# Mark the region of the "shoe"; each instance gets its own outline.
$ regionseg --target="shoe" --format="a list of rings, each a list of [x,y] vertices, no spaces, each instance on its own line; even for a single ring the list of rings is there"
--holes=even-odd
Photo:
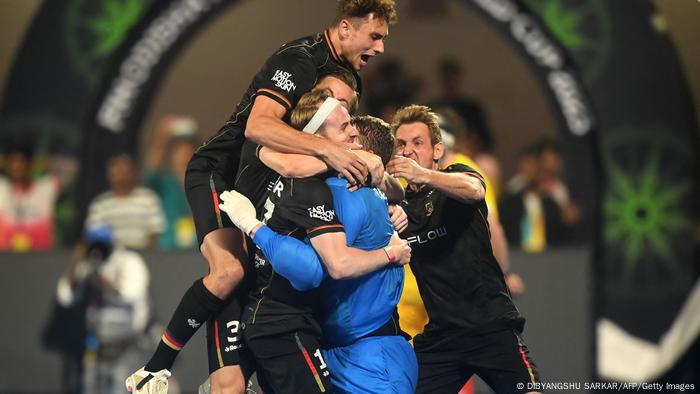
[[[126,379],[125,384],[128,391],[137,394],[167,394],[168,388],[168,378],[172,375],[166,368],[154,373],[147,371],[143,368],[141,368]]]
[[[198,394],[210,394],[211,386],[210,382],[210,378],[209,377],[199,386],[198,390]]]

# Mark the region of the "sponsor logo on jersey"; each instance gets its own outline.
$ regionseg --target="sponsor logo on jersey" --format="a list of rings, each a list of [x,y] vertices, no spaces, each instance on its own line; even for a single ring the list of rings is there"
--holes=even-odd
[[[280,70],[276,70],[275,75],[270,79],[274,82],[276,82],[276,86],[285,91],[290,92],[296,89],[296,86],[292,80],[290,79],[291,75],[290,73]]]
[[[199,327],[201,324],[202,323],[197,323],[195,319],[191,319],[191,318],[187,320],[188,325],[195,329]]]
[[[266,264],[266,260],[260,257],[256,254],[254,256],[254,264],[255,268],[258,268],[263,266]]]
[[[407,239],[407,241],[410,245],[414,243],[423,244],[427,243],[434,240],[444,237],[448,234],[447,228],[445,226],[441,226],[434,229],[432,229],[418,235],[412,236]]]
[[[316,218],[324,221],[329,222],[333,220],[335,215],[334,210],[325,210],[325,205],[320,205],[312,208],[308,208],[310,218]]]

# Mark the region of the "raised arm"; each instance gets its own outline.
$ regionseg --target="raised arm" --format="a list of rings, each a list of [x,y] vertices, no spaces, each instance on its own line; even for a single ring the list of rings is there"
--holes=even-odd
[[[476,172],[446,172],[428,169],[422,167],[412,159],[401,156],[395,156],[387,165],[388,172],[396,177],[404,177],[408,183],[421,186],[426,185],[430,186],[442,191],[451,197],[466,202],[472,202],[484,199],[485,189],[481,176]]]
[[[281,153],[270,148],[262,146],[258,152],[258,156],[265,165],[284,177],[291,178],[300,178],[309,177],[329,170],[328,165],[324,162],[316,157],[298,154],[286,153]]]
[[[339,172],[352,183],[363,183],[367,176],[367,167],[360,158],[346,147],[337,145],[328,140],[300,132],[285,124],[281,119],[288,110],[277,101],[265,96],[257,96],[248,119],[245,133],[246,137],[263,146],[268,147],[280,152],[315,156]]]

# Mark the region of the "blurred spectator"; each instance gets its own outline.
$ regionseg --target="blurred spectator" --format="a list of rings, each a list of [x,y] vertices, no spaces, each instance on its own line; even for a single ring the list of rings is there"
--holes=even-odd
[[[35,177],[32,176],[33,164],[33,151],[28,147],[12,146],[6,152],[5,164],[6,176],[0,176],[0,250],[21,252],[33,250],[48,250],[54,246],[54,207],[60,188],[59,178],[51,174],[47,174]]]
[[[156,246],[158,237],[163,231],[165,227],[165,220],[159,198],[153,191],[145,187],[138,186],[136,165],[132,157],[126,154],[121,154],[111,158],[108,163],[107,176],[110,189],[99,195],[89,204],[85,228],[89,228],[99,224],[107,224],[113,229],[115,243],[121,246],[136,249],[152,249]]]
[[[471,157],[483,170],[482,174],[488,176],[491,180],[493,190],[497,198],[500,197],[500,189],[502,180],[500,163],[492,153],[494,142],[487,120],[481,105],[477,100],[467,97],[462,91],[462,86],[466,76],[463,67],[457,59],[446,57],[439,62],[437,68],[437,77],[440,90],[439,97],[432,101],[433,108],[449,107],[459,115],[465,125],[466,137],[463,149],[465,154]]]
[[[86,232],[87,258],[71,264],[66,272],[59,280],[57,288],[57,300],[59,305],[66,308],[82,303],[84,307],[84,354],[81,365],[76,370],[82,370],[81,391],[85,393],[124,393],[123,383],[142,355],[141,342],[147,341],[146,330],[149,319],[149,272],[145,263],[140,255],[115,244],[112,230],[107,226],[90,227]],[[75,362],[75,358],[70,357],[66,362]]]
[[[366,76],[366,80],[364,98],[367,113],[374,116],[379,117],[390,123],[396,110],[401,107],[412,102],[415,95],[422,85],[422,81],[417,77],[408,73],[400,61],[394,58],[387,58],[380,64],[374,72]]]
[[[541,140],[520,152],[518,173],[508,182],[506,194],[502,200],[501,209],[506,236],[512,241],[520,243],[523,250],[529,252],[541,252],[549,245],[562,245],[570,241],[579,218],[579,208],[569,200],[568,190],[561,179],[562,160],[556,144],[549,140]]]
[[[184,176],[189,161],[199,143],[196,132],[197,125],[194,119],[188,117],[174,116],[166,116],[159,121],[148,149],[145,171],[144,172],[146,185],[154,190],[161,199],[166,220],[165,231],[160,235],[158,243],[161,249],[186,248],[196,248],[197,242],[194,223],[184,190]]]

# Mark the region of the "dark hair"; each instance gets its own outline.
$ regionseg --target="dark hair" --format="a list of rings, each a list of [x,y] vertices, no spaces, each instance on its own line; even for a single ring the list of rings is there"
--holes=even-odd
[[[319,69],[318,80],[319,81],[326,77],[330,76],[338,79],[345,83],[355,91],[357,91],[357,81],[354,74],[346,68],[332,61],[329,61]]]
[[[378,118],[370,116],[356,116],[351,119],[351,124],[359,131],[361,143],[365,149],[370,150],[381,158],[384,165],[389,162],[393,154],[395,146],[395,139],[390,125],[382,120]]]
[[[338,0],[338,4],[334,24],[338,24],[342,19],[353,18],[364,18],[372,14],[376,17],[384,19],[389,24],[394,24],[398,21],[396,9],[395,0]]]

